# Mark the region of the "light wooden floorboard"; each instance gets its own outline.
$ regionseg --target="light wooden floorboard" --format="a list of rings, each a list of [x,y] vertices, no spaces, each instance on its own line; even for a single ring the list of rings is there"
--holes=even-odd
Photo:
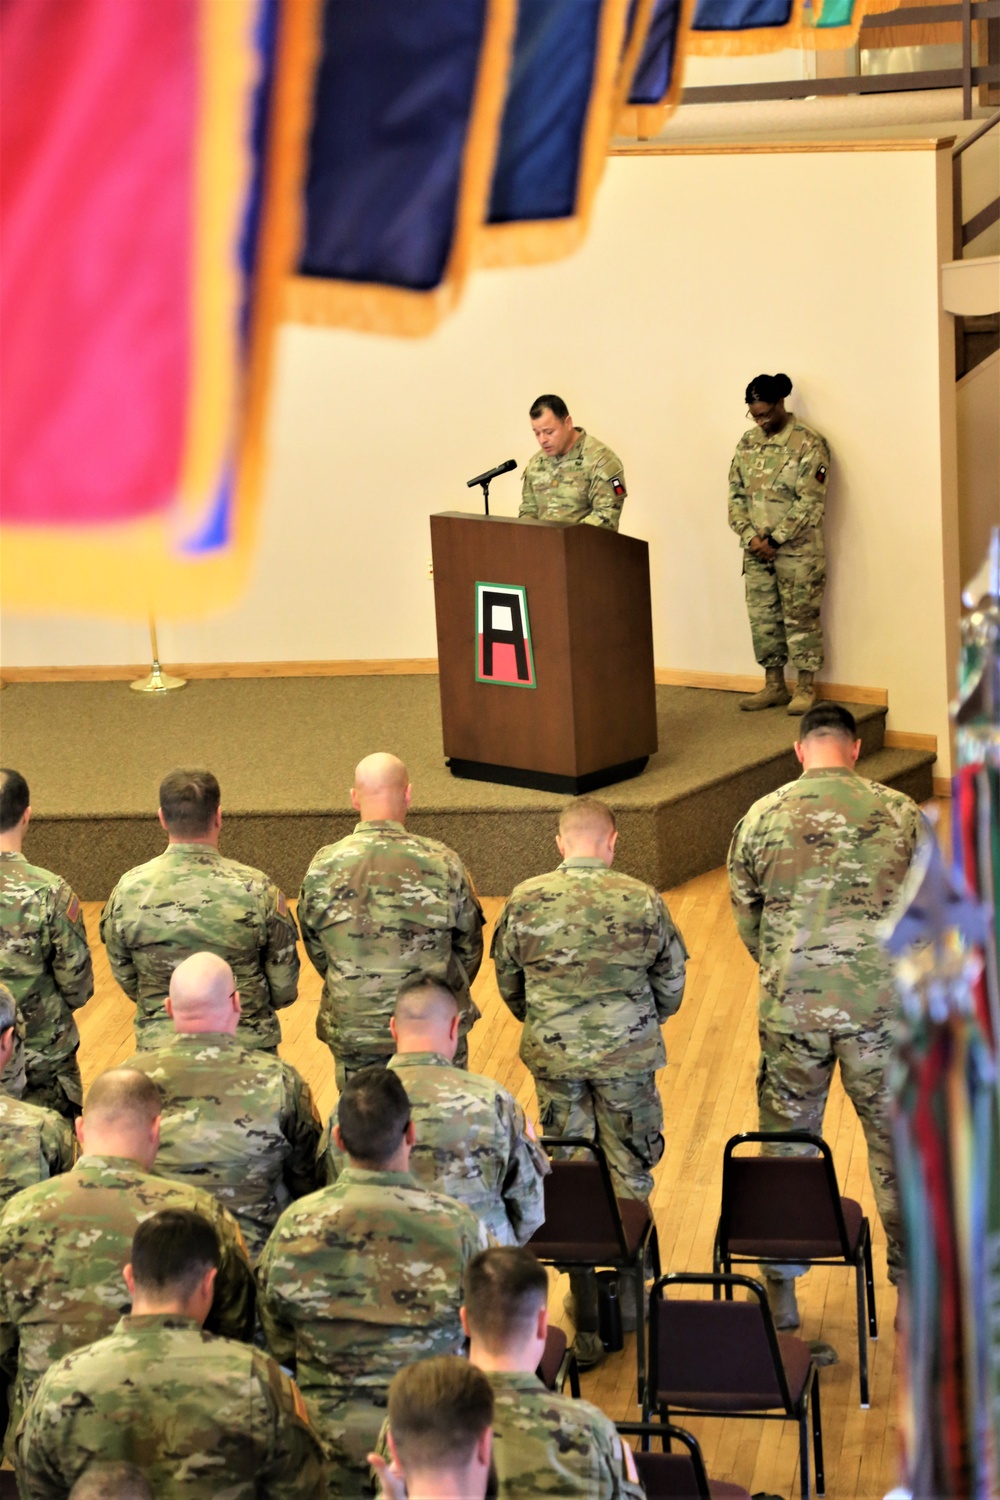
[[[665,1270],[710,1270],[720,1191],[722,1147],[731,1133],[755,1127],[756,969],[739,942],[730,915],[724,870],[700,876],[666,895],[691,952],[686,1001],[665,1027],[668,1062],[659,1079],[666,1119],[666,1153],[656,1171],[653,1199]],[[880,1338],[870,1346],[872,1405],[867,1412],[859,1408],[853,1273],[845,1268],[813,1270],[799,1285],[804,1337],[826,1339],[839,1350],[842,1362],[821,1372],[828,1500],[874,1500],[897,1483],[895,1292],[885,1282],[885,1244],[867,1177],[865,1143],[853,1110],[845,1101],[838,1077],[831,1093],[825,1125],[844,1192],[859,1199],[873,1226]],[[799,1494],[797,1431],[793,1423],[701,1419],[689,1423],[703,1445],[710,1476],[790,1498]],[[99,905],[86,904],[85,913],[95,960],[96,995],[79,1015],[84,1087],[97,1073],[124,1060],[132,1050],[131,1005],[113,982],[97,932]],[[532,1118],[538,1119],[533,1083],[517,1054],[520,1028],[500,1001],[490,963],[486,962],[474,988],[484,1018],[471,1035],[471,1067],[499,1079],[514,1093]],[[300,999],[281,1014],[282,1052],[308,1078],[324,1119],[336,1097],[332,1058],[313,1030],[321,982],[303,955]],[[627,1337],[625,1350],[583,1377],[583,1393],[617,1420],[636,1419],[634,1337]],[[553,1276],[551,1308],[555,1321],[568,1328],[562,1306],[566,1278]],[[502,902],[486,898],[487,943]]]

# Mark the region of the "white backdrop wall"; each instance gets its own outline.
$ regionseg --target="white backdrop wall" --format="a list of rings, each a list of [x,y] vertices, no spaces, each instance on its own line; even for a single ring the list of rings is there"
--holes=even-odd
[[[938,277],[948,226],[947,161],[933,149],[853,149],[831,151],[638,155],[612,157],[586,245],[568,262],[475,275],[457,313],[429,338],[412,342],[295,326],[283,330],[271,416],[271,456],[256,572],[239,608],[197,624],[161,620],[161,656],[168,662],[433,657],[435,646],[427,516],[432,510],[477,508],[465,478],[511,455],[523,463],[533,451],[526,407],[543,390],[564,394],[576,420],[613,447],[624,461],[629,492],[622,529],[650,540],[657,666],[710,673],[755,672],[742,596],[739,547],[726,525],[727,472],[733,447],[745,426],[743,388],[758,371],[787,371],[796,386],[789,406],[828,436],[833,453],[828,513],[827,680],[889,689],[892,727],[937,735],[946,754],[950,622],[957,612],[954,372],[949,321],[939,312]],[[143,661],[147,642],[142,624],[4,616],[1,636],[4,665],[94,664]],[[516,512],[520,478],[510,474],[494,484],[493,509]]]

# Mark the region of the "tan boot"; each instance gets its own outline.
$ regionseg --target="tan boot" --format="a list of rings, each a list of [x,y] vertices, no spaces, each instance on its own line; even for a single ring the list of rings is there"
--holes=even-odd
[[[794,1278],[780,1278],[766,1277],[765,1287],[774,1325],[777,1330],[790,1330],[800,1327],[800,1316],[797,1302],[795,1282]]]
[[[791,696],[785,682],[783,666],[767,667],[765,685],[762,690],[748,698],[741,700],[739,706],[741,710],[752,712],[788,704]]]
[[[795,692],[786,710],[789,715],[796,716],[801,716],[815,704],[814,672],[800,669],[798,673]]]

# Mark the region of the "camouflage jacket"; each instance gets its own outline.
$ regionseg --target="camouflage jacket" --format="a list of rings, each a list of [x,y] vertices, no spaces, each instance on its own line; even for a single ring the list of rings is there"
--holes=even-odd
[[[336,1052],[359,1051],[389,1057],[395,1048],[388,1027],[399,986],[409,977],[427,972],[447,978],[461,993],[463,1034],[481,1015],[469,991],[483,958],[483,915],[470,878],[458,856],[440,842],[412,834],[400,822],[360,821],[351,836],[319,850],[305,875],[299,900],[298,916],[307,953],[324,980],[316,1033]]]
[[[877,928],[896,902],[923,825],[921,811],[909,797],[845,769],[812,769],[756,802],[735,829],[728,860],[732,907],[740,937],[760,967],[760,1022],[779,1032],[819,1030],[846,1033],[886,1021],[895,1002],[891,965],[879,942]]]
[[[157,1500],[253,1500],[261,1494],[277,1500],[325,1500],[321,1453],[296,1387],[274,1362],[257,1349],[203,1332],[195,1320],[175,1314],[124,1316],[110,1335],[61,1359],[44,1376],[25,1416],[17,1439],[17,1473],[23,1494],[35,1500],[62,1500],[96,1454],[104,1462],[130,1462],[144,1471]]]
[[[524,1244],[544,1220],[544,1178],[551,1168],[520,1105],[504,1087],[490,1078],[467,1072],[436,1053],[407,1053],[394,1055],[387,1066],[398,1073],[409,1097],[417,1139],[410,1158],[410,1171],[421,1185],[467,1204],[499,1245]],[[338,1118],[334,1109],[323,1135],[327,1182],[333,1182],[348,1162],[332,1138],[332,1128]]]
[[[239,1034],[177,1034],[158,1050],[133,1054],[127,1065],[155,1079],[163,1097],[160,1143],[153,1171],[157,1177],[191,1180],[212,1193],[237,1218],[252,1259],[260,1253],[281,1212],[292,1199],[314,1191],[320,1182],[316,1158],[321,1129],[309,1087],[292,1065],[270,1053],[245,1047]]]
[[[282,892],[263,872],[225,857],[210,845],[171,843],[161,854],[123,875],[101,913],[100,931],[115,979],[137,1006],[134,1023],[137,1045],[147,1050],[169,1040],[174,1028],[163,1007],[173,969],[185,958],[196,951],[210,951],[222,957],[233,969],[241,1002],[240,1038],[248,1047],[274,1049],[280,1041],[280,1026],[274,1011],[296,1000],[299,969],[296,925]]]
[[[464,1340],[459,1315],[464,1269],[473,1255],[488,1245],[485,1230],[467,1207],[418,1185],[411,1173],[362,1170],[352,1166],[343,1170],[335,1184],[291,1205],[282,1215],[262,1255],[257,1271],[262,1323],[268,1348],[284,1366],[293,1366],[312,1420],[323,1441],[326,1421],[335,1419],[338,1406],[353,1395],[384,1398],[396,1369],[431,1355],[460,1352]]]
[[[27,1103],[6,1095],[0,1095],[0,1208],[16,1193],[29,1186],[69,1170],[74,1162],[74,1135],[69,1123],[54,1111]]]
[[[0,978],[14,997],[25,1024],[25,1059],[29,1078],[47,1076],[52,1063],[70,1056],[79,1047],[79,1034],[72,1012],[85,1004],[94,991],[93,970],[80,901],[61,877],[29,863],[22,855],[12,852],[0,853]]]
[[[26,1060],[25,1039],[26,1027],[23,1014],[15,1001],[14,1047],[10,1058],[6,1066],[0,1074],[0,1093],[16,1099],[22,1098],[26,1088]],[[13,997],[7,986],[0,982],[0,993],[13,1002]]]
[[[500,994],[516,1018],[525,1022],[519,1051],[524,1063],[538,1077],[617,1078],[662,1067],[667,1057],[659,1025],[678,1010],[683,995],[687,951],[662,899],[652,887],[608,868],[597,858],[573,857],[554,871],[519,884],[500,913],[491,948]]]
[[[739,536],[745,549],[757,534],[768,534],[784,553],[824,553],[823,520],[830,461],[829,448],[824,437],[792,417],[780,433],[770,437],[754,424],[739,440],[729,473],[729,525]]]
[[[129,1296],[122,1274],[137,1224],[157,1211],[173,1207],[198,1211],[213,1224],[220,1239],[222,1255],[210,1325],[226,1336],[249,1338],[253,1329],[254,1300],[252,1275],[238,1225],[210,1194],[192,1185],[167,1181],[147,1174],[132,1160],[83,1154],[72,1171],[30,1187],[12,1197],[0,1213],[0,1368],[16,1374],[8,1435],[8,1450],[21,1411],[47,1368],[68,1353],[108,1334],[129,1307]]]
[[[547,455],[539,449],[525,465],[522,482],[522,498],[518,516],[552,521],[590,524],[617,531],[626,491],[622,462],[613,451],[578,427],[578,436],[568,451],[561,456]]]

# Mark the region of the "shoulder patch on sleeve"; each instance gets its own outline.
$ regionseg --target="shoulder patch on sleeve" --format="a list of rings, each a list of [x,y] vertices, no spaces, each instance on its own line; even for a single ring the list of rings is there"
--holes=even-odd
[[[76,922],[80,913],[80,902],[75,893],[71,893],[71,898],[67,908],[67,918],[72,923]]]
[[[311,1425],[309,1419],[308,1412],[304,1400],[297,1384],[294,1380],[290,1380],[290,1384],[295,1413],[301,1422],[307,1426]]]
[[[279,887],[277,894],[277,899],[276,903],[278,914],[283,917],[287,915],[288,910],[286,897]]]
[[[624,498],[626,495],[626,490],[623,481],[623,475],[620,473],[610,478],[610,483],[615,495],[619,498]]]
[[[821,463],[816,470],[816,478],[819,483],[824,483],[827,476],[828,469],[826,464]]]

